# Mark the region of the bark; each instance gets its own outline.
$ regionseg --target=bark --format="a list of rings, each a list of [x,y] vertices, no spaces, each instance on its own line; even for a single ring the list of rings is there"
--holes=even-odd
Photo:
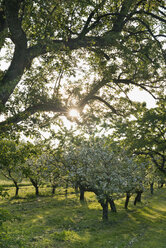
[[[68,183],[66,183],[65,192],[65,196],[67,199],[68,191]]]
[[[4,10],[0,10],[0,32],[3,32],[5,30],[6,26],[5,14]],[[1,5],[1,7],[2,7],[2,6]]]
[[[31,178],[30,179],[30,180],[32,184],[35,188],[35,192],[36,196],[39,196],[39,188],[37,183]]]
[[[137,202],[141,202],[141,196],[143,192],[142,191],[138,191],[134,201],[134,205],[138,204],[137,203]]]
[[[52,187],[52,193],[54,196],[56,187],[54,184]]]
[[[128,209],[128,204],[131,196],[130,193],[126,193],[125,207],[125,209]]]
[[[159,188],[163,188],[164,184],[162,181],[159,186]]]
[[[105,200],[100,200],[99,203],[101,204],[102,208],[102,217],[103,221],[108,221],[108,200],[104,201]]]
[[[16,189],[15,194],[15,196],[18,196],[19,187],[17,181],[12,177],[11,172],[9,169],[8,174],[9,172],[9,177],[3,174],[6,178],[11,179],[12,179],[12,180],[14,184]]]
[[[16,188],[15,196],[18,196],[19,187],[17,185]]]
[[[84,195],[85,192],[83,188],[82,187],[78,188],[80,189],[80,201],[84,202],[83,201],[85,200]]]
[[[150,191],[152,195],[154,192],[154,184],[153,181],[150,185]]]
[[[35,186],[35,190],[36,196],[39,196],[39,190],[38,186]]]
[[[110,197],[108,201],[110,205],[110,207],[112,212],[117,212],[116,207],[116,206],[113,199],[111,198]]]
[[[27,42],[26,35],[23,30],[21,26],[21,22],[18,17],[19,7],[19,2],[15,0],[11,1],[7,0],[3,3],[5,3],[5,11],[7,24],[11,35],[11,38],[14,44],[15,44],[15,48],[13,58],[9,67],[9,68],[1,81],[1,88],[0,97],[3,104],[4,105],[8,100],[10,96],[13,92],[16,86],[20,80],[22,75],[23,75],[27,62]]]
[[[14,179],[13,181],[14,183],[16,188],[15,195],[16,196],[18,196],[19,187],[16,181]]]

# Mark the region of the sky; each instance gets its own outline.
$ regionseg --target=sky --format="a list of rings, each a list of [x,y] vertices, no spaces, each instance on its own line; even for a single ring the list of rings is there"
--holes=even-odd
[[[147,106],[147,108],[154,108],[156,106],[156,102],[155,100],[149,93],[142,90],[139,90],[139,89],[135,87],[132,91],[128,94],[131,100],[141,102],[146,102]]]

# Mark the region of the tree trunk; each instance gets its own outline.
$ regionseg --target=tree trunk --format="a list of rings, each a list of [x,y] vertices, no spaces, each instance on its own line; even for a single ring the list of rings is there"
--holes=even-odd
[[[35,187],[36,196],[39,196],[39,189],[37,185]]]
[[[85,192],[83,188],[80,187],[79,190],[80,188],[80,201],[84,201],[85,200],[84,196],[84,192]]]
[[[76,195],[77,194],[79,193],[79,188],[77,184],[77,182],[74,187]]]
[[[16,181],[14,179],[13,181],[14,183],[16,188],[15,195],[16,198],[18,195],[19,187]]]
[[[142,191],[138,191],[134,201],[134,205],[138,204],[137,203],[137,202],[141,202],[141,199]]]
[[[154,184],[153,181],[150,185],[150,191],[152,195],[154,192],[154,186],[153,188]]]
[[[128,204],[131,196],[130,193],[127,193],[126,196],[125,205],[125,209],[128,209]]]
[[[65,188],[65,196],[67,199],[68,191],[68,183],[66,183]]]
[[[37,183],[31,178],[29,178],[32,184],[35,188],[35,192],[36,196],[39,196],[39,188]]]
[[[15,197],[16,196],[18,196],[19,187],[16,187]]]
[[[142,191],[138,192],[138,197],[137,202],[141,202]]]
[[[117,212],[115,204],[113,199],[111,198],[110,197],[108,201],[110,205],[110,207],[112,212]]]
[[[52,185],[52,193],[54,196],[56,187],[55,185]]]
[[[103,221],[108,221],[108,200],[104,201],[105,200],[100,200],[99,203],[101,204],[103,212],[102,213],[102,217]]]

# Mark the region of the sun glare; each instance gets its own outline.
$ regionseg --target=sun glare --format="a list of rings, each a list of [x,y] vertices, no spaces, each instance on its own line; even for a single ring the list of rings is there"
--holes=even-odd
[[[79,113],[77,109],[71,109],[69,112],[69,116],[72,117],[77,117],[75,118],[79,117]]]

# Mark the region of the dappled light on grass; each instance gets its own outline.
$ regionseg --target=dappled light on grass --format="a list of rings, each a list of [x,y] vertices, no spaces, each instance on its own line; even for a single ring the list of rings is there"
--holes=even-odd
[[[108,223],[103,223],[101,216],[102,210],[93,193],[85,192],[86,204],[80,204],[78,195],[74,194],[73,189],[69,188],[66,198],[64,189],[58,188],[54,197],[49,196],[50,192],[50,188],[41,188],[42,197],[31,197],[34,193],[33,188],[28,186],[26,190],[20,190],[20,196],[23,199],[3,199],[0,206],[11,211],[14,217],[14,221],[5,223],[8,233],[10,244],[6,243],[6,247],[13,248],[20,247],[37,248],[50,248],[55,247],[64,248],[100,248],[121,247],[125,248],[130,247],[139,248],[152,247],[150,248],[164,247],[166,241],[164,233],[166,225],[165,188],[156,191],[154,197],[150,196],[148,191],[142,201],[138,206],[133,206],[133,197],[131,200],[128,211],[124,211],[124,199],[120,199],[116,201],[118,213],[111,213],[109,208],[109,219]],[[11,187],[9,190],[12,191]]]

